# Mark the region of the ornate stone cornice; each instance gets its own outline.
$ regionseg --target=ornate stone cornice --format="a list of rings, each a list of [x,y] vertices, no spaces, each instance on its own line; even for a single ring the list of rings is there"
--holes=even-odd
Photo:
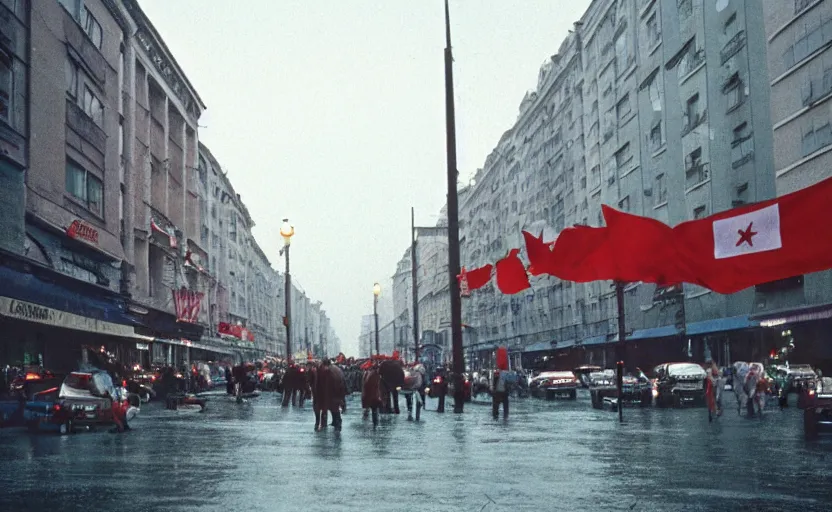
[[[187,113],[195,119],[199,118],[201,111],[205,108],[204,104],[155,29],[150,21],[135,0],[123,0],[126,8],[138,27],[135,37],[138,44],[146,53],[157,70],[176,96],[182,102]]]

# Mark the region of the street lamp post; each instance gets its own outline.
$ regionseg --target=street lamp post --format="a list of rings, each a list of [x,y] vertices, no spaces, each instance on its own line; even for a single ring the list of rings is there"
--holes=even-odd
[[[288,361],[291,357],[291,283],[289,250],[290,248],[291,238],[294,234],[294,227],[289,223],[288,219],[284,218],[280,230],[280,234],[284,240],[284,245],[280,252],[281,256],[285,251],[285,315],[283,321],[286,328],[286,360]]]
[[[375,334],[375,345],[376,355],[380,355],[379,330],[379,324],[377,308],[378,304],[378,299],[381,292],[381,288],[379,283],[375,283],[373,287],[374,301],[374,312]]]

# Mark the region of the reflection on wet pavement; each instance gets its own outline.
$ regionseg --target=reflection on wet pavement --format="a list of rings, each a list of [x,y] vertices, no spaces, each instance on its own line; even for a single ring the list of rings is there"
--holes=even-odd
[[[593,410],[585,393],[574,402],[546,402],[534,399],[514,400],[509,421],[491,419],[489,406],[469,404],[464,415],[426,413],[421,422],[408,421],[406,415],[383,417],[377,429],[361,418],[360,403],[354,398],[344,418],[343,432],[313,432],[312,409],[280,409],[278,395],[266,394],[241,406],[223,397],[212,399],[205,414],[166,411],[158,403],[146,406],[128,434],[84,433],[69,436],[31,435],[19,430],[0,430],[0,456],[5,463],[0,476],[0,510],[101,511],[272,510],[456,510],[477,511],[622,510],[647,511],[670,510],[829,510],[832,506],[832,440],[808,443],[802,439],[802,415],[797,409],[769,409],[763,419],[738,418],[730,408],[721,419],[709,425],[706,410],[626,409],[624,425],[619,425],[613,412]]]

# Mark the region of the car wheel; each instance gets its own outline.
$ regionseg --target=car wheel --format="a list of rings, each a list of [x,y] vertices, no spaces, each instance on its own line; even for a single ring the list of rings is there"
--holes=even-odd
[[[576,399],[577,394],[577,390],[571,390],[569,393],[569,399],[573,400]]]

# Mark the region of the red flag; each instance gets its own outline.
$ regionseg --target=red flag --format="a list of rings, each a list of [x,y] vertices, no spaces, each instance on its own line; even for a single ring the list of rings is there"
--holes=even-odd
[[[733,293],[754,285],[832,268],[832,202],[832,177],[820,183],[778,198],[722,212],[702,219],[685,222],[673,228],[677,253],[689,276],[686,280],[724,294]]]
[[[467,287],[468,291],[473,291],[486,285],[490,281],[493,268],[492,264],[485,264],[487,265],[468,271],[463,266],[462,272],[458,277],[461,284],[464,279],[467,283]]]
[[[584,226],[574,226],[562,230],[559,235],[545,265],[546,272],[561,279],[576,282],[588,282],[607,279],[614,271],[611,252],[608,248],[608,233],[607,228],[596,228]]]
[[[506,346],[501,346],[497,348],[496,355],[496,363],[497,369],[503,371],[507,371],[509,368],[509,364],[507,350]]]
[[[601,206],[607,226],[609,251],[609,266],[612,272],[606,279],[628,282],[644,282],[662,284],[675,284],[683,281],[685,276],[679,266],[673,239],[673,228],[655,219],[634,215],[616,210],[606,205]]]
[[[549,273],[549,266],[551,259],[551,255],[552,251],[549,244],[544,243],[542,231],[538,238],[526,231],[522,232],[525,241],[526,249],[530,264],[529,269],[529,273],[534,276],[538,276],[544,274]]]
[[[530,288],[530,284],[526,270],[522,262],[518,256],[520,250],[515,248],[510,251],[508,256],[496,262],[497,286],[504,294],[514,294],[524,290]]]

